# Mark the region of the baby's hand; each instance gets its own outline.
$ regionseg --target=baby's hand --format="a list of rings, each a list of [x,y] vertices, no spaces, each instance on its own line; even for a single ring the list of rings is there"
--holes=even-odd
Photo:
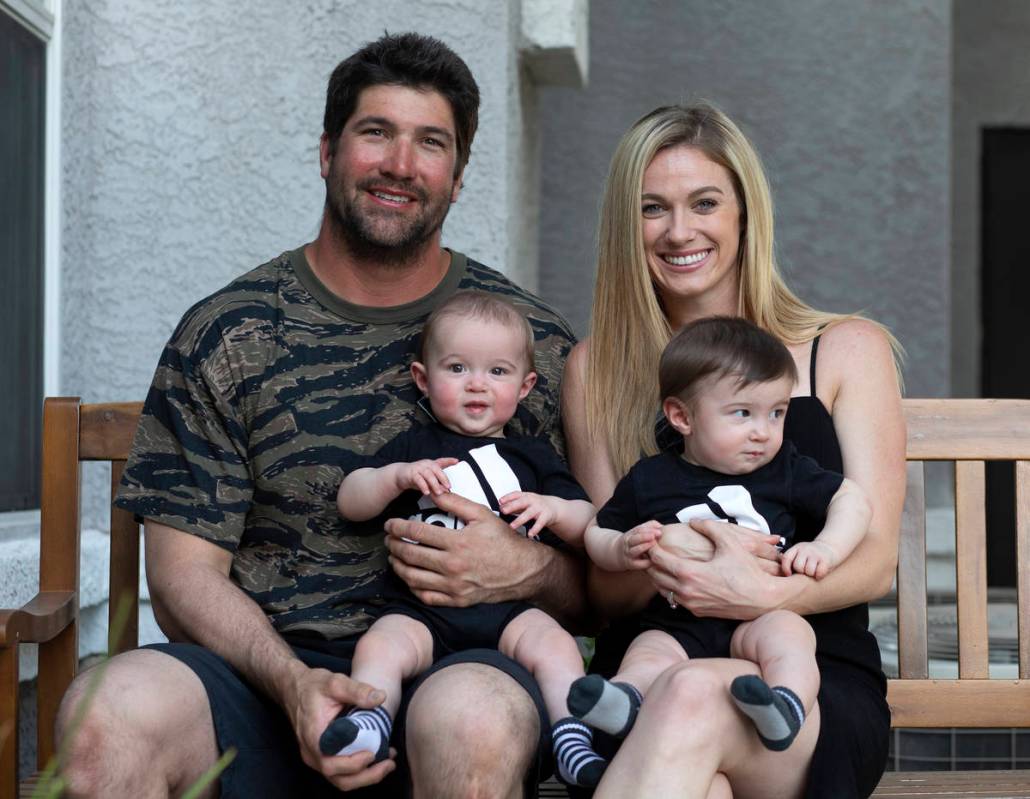
[[[534,520],[532,527],[527,531],[527,535],[532,538],[536,538],[543,529],[551,525],[558,516],[557,504],[553,497],[527,492],[512,492],[500,498],[499,503],[501,512],[506,515],[519,515],[509,524],[513,529],[517,530],[529,521]]]
[[[640,570],[649,568],[652,564],[647,554],[655,545],[662,534],[662,525],[654,519],[639,525],[626,532],[622,538],[623,547],[622,551],[623,565],[626,570]]]
[[[398,478],[399,487],[403,490],[418,490],[424,495],[438,495],[450,491],[450,484],[443,470],[459,462],[456,458],[448,458],[426,459],[408,463],[403,465]]]
[[[784,576],[792,573],[803,574],[818,579],[822,578],[838,565],[838,558],[833,549],[824,543],[817,541],[799,543],[788,549],[781,558],[781,569]]]

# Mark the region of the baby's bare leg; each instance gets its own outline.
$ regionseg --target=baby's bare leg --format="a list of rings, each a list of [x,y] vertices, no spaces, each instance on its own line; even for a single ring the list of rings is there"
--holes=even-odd
[[[658,676],[668,668],[687,659],[687,654],[680,645],[670,634],[650,629],[635,638],[622,661],[619,672],[610,682],[597,675],[591,675],[576,681],[569,692],[568,705],[571,712],[586,723],[618,737],[625,737],[632,727],[644,695]]]
[[[322,753],[347,755],[362,751],[375,751],[377,760],[385,758],[389,750],[389,741],[393,719],[399,707],[402,681],[420,673],[432,664],[433,644],[431,634],[424,624],[412,618],[398,614],[383,616],[373,624],[357,643],[350,677],[384,690],[386,698],[381,706],[368,710],[356,709],[338,717],[329,725],[319,740]]]
[[[395,715],[400,704],[402,681],[420,674],[432,664],[433,644],[431,634],[425,625],[413,618],[398,614],[383,616],[374,623],[358,642],[352,663],[351,677],[384,690],[387,696],[383,706],[391,716]]]
[[[502,653],[518,662],[532,673],[540,687],[551,719],[556,720],[567,715],[565,701],[570,684],[585,673],[583,659],[572,636],[547,614],[537,609],[531,609],[520,614],[508,624],[502,633],[498,647]]]
[[[779,610],[738,626],[731,641],[731,655],[758,663],[763,677],[748,675],[737,677],[730,689],[737,706],[754,721],[763,743],[770,749],[781,750],[790,745],[814,704],[819,687],[819,673],[815,658],[815,635],[808,623],[794,612]]]
[[[552,744],[560,778],[566,783],[586,787],[596,787],[608,763],[592,749],[592,733],[584,724],[568,716],[566,697],[574,681],[584,675],[584,664],[573,637],[546,613],[533,609],[521,613],[506,626],[499,641],[499,650],[531,671],[541,688],[552,724]]]

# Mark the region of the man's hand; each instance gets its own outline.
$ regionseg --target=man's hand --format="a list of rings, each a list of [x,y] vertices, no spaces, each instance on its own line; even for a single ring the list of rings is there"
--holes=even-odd
[[[782,575],[789,575],[793,573],[802,574],[818,579],[822,578],[838,565],[839,559],[833,548],[822,542],[816,540],[809,542],[801,542],[788,549],[782,556],[781,565]]]
[[[296,734],[303,761],[328,779],[338,790],[347,791],[379,782],[396,767],[394,759],[396,753],[392,749],[388,759],[371,765],[375,753],[363,752],[348,756],[324,756],[319,749],[319,738],[330,723],[342,711],[354,706],[368,709],[378,706],[386,698],[383,692],[346,676],[323,669],[309,668],[298,661],[294,679],[282,695],[282,703]]]
[[[501,512],[506,515],[520,514],[508,525],[513,529],[517,530],[529,521],[534,520],[532,527],[527,531],[527,535],[532,538],[537,538],[542,530],[550,526],[559,517],[559,509],[556,500],[552,497],[529,492],[512,492],[498,499]]]
[[[450,492],[433,498],[437,507],[464,521],[467,526],[457,531],[412,520],[391,519],[386,522],[386,544],[390,554],[389,560],[396,574],[406,582],[416,596],[425,604],[463,607],[482,602],[496,602],[524,598],[527,594],[523,582],[532,572],[523,555],[527,546],[537,546],[518,535],[487,507]]]
[[[451,489],[449,481],[443,469],[458,463],[458,459],[449,457],[434,459],[425,459],[409,463],[401,464],[397,474],[397,487],[401,490],[418,490],[424,495],[431,495],[436,496],[447,492]]]

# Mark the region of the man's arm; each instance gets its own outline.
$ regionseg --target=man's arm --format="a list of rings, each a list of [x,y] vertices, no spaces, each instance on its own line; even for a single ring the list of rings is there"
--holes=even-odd
[[[301,662],[272,626],[262,610],[229,578],[232,557],[231,553],[202,538],[148,519],[145,524],[145,541],[147,577],[156,618],[170,639],[196,642],[226,659],[252,684],[284,708],[297,736],[303,761],[326,776],[338,788],[346,790],[378,782],[395,767],[391,758],[367,769],[373,755],[367,752],[347,757],[323,757],[318,749],[318,739],[328,724],[346,706],[374,707],[382,701],[382,693],[369,686],[323,669],[311,669]]]
[[[530,600],[572,629],[583,629],[587,617],[584,560],[575,554],[561,551],[520,536],[486,507],[448,492],[433,498],[439,508],[466,522],[466,527],[457,531],[412,520],[394,519],[386,521],[387,544],[393,569],[425,604],[463,607],[482,602]]]

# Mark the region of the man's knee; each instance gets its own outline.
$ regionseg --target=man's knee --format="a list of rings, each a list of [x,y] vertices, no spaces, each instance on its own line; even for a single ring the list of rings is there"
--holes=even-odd
[[[198,678],[180,661],[151,650],[138,650],[117,656],[76,676],[62,700],[55,729],[57,743],[65,755],[60,768],[73,796],[117,795],[133,786],[140,789],[150,781],[172,787],[195,776],[200,762],[215,762],[217,751],[205,692]]]
[[[406,745],[416,796],[503,796],[518,790],[536,754],[540,733],[539,715],[533,700],[518,682],[498,669],[479,663],[464,663],[448,667],[430,676],[412,698],[406,721]]]

